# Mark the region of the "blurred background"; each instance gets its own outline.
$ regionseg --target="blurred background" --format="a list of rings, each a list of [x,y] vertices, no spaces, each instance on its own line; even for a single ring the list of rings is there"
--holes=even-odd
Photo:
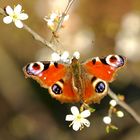
[[[0,15],[0,140],[55,140],[53,139],[62,140],[107,140],[105,139],[114,140],[140,140],[140,127],[136,121],[126,112],[124,110],[125,117],[121,119],[113,117],[113,122],[119,127],[119,131],[114,131],[107,135],[105,131],[105,126],[102,121],[102,118],[107,115],[110,97],[106,97],[102,100],[101,104],[95,105],[96,111],[90,118],[91,123],[91,127],[75,133],[71,128],[68,127],[69,123],[65,122],[65,115],[70,114],[70,107],[73,104],[62,104],[54,99],[48,94],[46,89],[41,88],[36,82],[30,79],[25,79],[22,69],[25,64],[38,60],[46,60],[50,59],[52,51],[35,40],[33,38],[27,31],[16,28],[13,23],[8,25],[4,24],[2,20],[4,16]],[[119,54],[127,57],[127,64],[119,73],[115,81],[110,86],[115,93],[123,94],[126,98],[126,102],[140,114],[139,105],[140,107],[140,0],[85,0],[77,0],[69,12],[70,18],[63,29],[59,33],[59,42],[58,46],[62,52],[68,50],[71,54],[75,51],[79,51],[81,54],[81,60],[84,61],[95,56],[105,56],[112,53]],[[57,10],[63,11],[67,4],[68,0],[37,0],[29,1],[21,0],[23,1],[15,0],[2,0],[0,3],[0,7],[3,8],[8,5],[13,6],[18,4],[22,5],[25,12],[29,14],[29,19],[25,23],[43,37],[49,41],[51,37],[51,33],[48,28],[46,22],[42,19],[50,13]]]

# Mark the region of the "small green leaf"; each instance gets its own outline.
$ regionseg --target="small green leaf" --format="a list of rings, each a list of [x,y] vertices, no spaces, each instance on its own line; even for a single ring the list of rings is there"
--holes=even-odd
[[[95,110],[95,109],[89,106],[88,104],[84,103],[83,103],[80,108],[81,113],[84,109],[88,109],[91,113],[96,111]]]
[[[110,131],[110,126],[108,124],[106,127],[106,133],[109,133]]]
[[[96,109],[89,107],[89,111],[92,113],[93,111],[94,113]]]
[[[118,127],[114,125],[110,125],[110,129],[111,128],[114,130],[118,130]]]

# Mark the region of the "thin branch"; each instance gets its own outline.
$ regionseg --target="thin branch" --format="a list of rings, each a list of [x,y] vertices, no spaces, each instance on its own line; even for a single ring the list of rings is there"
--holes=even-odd
[[[140,125],[140,117],[136,112],[135,110],[134,110],[127,104],[123,101],[119,100],[115,93],[110,89],[109,88],[108,94],[109,96],[115,100],[116,100],[116,102],[130,114]]]
[[[1,8],[0,9],[0,14],[6,16],[6,15],[5,11]]]
[[[75,0],[69,0],[69,1],[63,13],[62,12],[62,16],[57,26],[55,31],[54,31],[52,36],[50,42],[53,42],[54,39],[56,34],[57,34],[58,31],[61,27],[63,23],[64,19],[68,12]]]
[[[56,46],[55,46],[48,41],[46,40],[37,33],[30,28],[29,26],[24,23],[22,24],[24,25],[23,28],[31,34],[34,38],[36,40],[40,42],[44,45],[51,49],[53,51],[57,52]],[[5,11],[1,8],[0,9],[0,14],[1,14],[5,16],[6,15]]]
[[[55,46],[43,38],[38,34],[30,28],[30,27],[25,24],[24,23],[24,27],[23,28],[31,34],[34,38],[36,40],[42,43],[46,46],[48,47],[53,51],[57,52],[57,49],[54,49],[57,47]]]
[[[55,31],[56,34],[57,32],[61,27],[65,17],[66,16],[68,12],[75,0],[69,0],[68,5],[67,4],[66,8],[62,14],[62,16],[60,22],[59,22],[57,27]]]

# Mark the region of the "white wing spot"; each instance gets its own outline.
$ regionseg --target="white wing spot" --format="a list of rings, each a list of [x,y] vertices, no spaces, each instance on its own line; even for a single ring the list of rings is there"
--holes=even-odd
[[[109,74],[112,72],[108,71],[108,75]]]
[[[95,57],[96,61],[97,63],[97,61],[100,62],[100,58],[99,57]]]
[[[37,76],[41,77],[42,75],[42,73],[41,73]]]

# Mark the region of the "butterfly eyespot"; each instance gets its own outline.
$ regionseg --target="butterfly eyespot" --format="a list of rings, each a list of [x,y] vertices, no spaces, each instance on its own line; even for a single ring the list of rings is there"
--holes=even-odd
[[[98,82],[95,87],[95,91],[98,93],[103,93],[106,87],[104,82]]]
[[[56,94],[61,94],[62,93],[62,89],[61,88],[58,84],[54,84],[52,87],[52,92]]]
[[[94,78],[94,81],[92,81],[92,84],[94,88],[96,93],[103,94],[104,93],[105,95],[108,88],[108,85],[106,81],[103,80],[98,78]],[[92,79],[93,79],[93,78],[92,77]]]
[[[59,81],[57,82],[50,87],[49,89],[50,93],[57,95],[62,94],[63,90],[63,84]]]
[[[40,69],[40,65],[38,63],[34,63],[32,67],[33,69],[38,70]]]
[[[26,70],[29,75],[36,75],[40,74],[43,70],[44,68],[44,64],[40,62],[34,62],[36,63],[32,63],[28,65],[27,64]]]
[[[124,58],[122,56],[116,55],[108,55],[105,59],[105,60],[108,65],[118,68],[116,67],[120,67],[124,65]]]

